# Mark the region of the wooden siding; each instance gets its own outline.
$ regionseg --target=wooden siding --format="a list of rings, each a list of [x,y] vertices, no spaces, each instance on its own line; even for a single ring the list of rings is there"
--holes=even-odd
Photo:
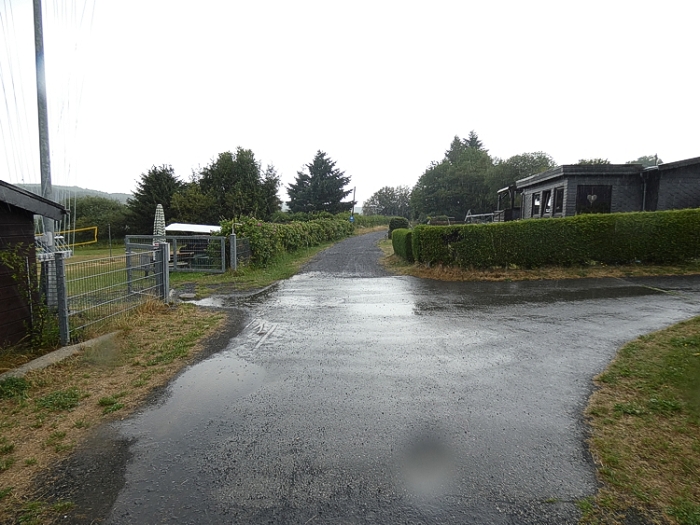
[[[27,285],[16,281],[11,270],[0,263],[0,347],[16,344],[28,335],[28,329],[31,325],[31,309],[27,296]],[[32,269],[36,269],[36,259],[34,247],[34,226],[32,213],[0,201],[0,251],[19,249]]]

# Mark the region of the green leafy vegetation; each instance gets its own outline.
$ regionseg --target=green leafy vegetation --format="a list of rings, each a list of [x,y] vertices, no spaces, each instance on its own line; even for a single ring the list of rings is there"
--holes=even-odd
[[[517,180],[550,169],[556,165],[553,159],[544,152],[524,153],[505,160],[491,156],[473,130],[465,140],[455,136],[441,161],[434,161],[420,177],[411,192],[410,200],[412,217],[422,223],[429,217],[444,216],[450,220],[463,220],[469,212],[473,214],[493,212],[495,208],[496,191],[512,184]]]
[[[391,240],[394,252],[397,255],[408,262],[413,262],[414,259],[412,251],[412,232],[410,229],[400,228],[394,230],[392,233]]]
[[[53,392],[39,398],[35,402],[37,407],[52,411],[59,411],[70,410],[77,407],[82,397],[82,393],[75,387],[71,387],[67,389]]]
[[[24,398],[31,385],[25,378],[14,377],[10,377],[0,381],[0,399],[19,398]]]
[[[236,235],[248,239],[252,255],[251,264],[260,267],[268,266],[279,254],[294,252],[301,249],[319,245],[329,241],[335,241],[351,235],[355,229],[349,221],[332,219],[318,219],[305,222],[297,222],[282,224],[268,223],[252,218],[247,218],[236,224]],[[222,228],[221,234],[227,236],[231,234],[233,221],[225,221],[221,223]]]
[[[370,198],[363,202],[363,215],[370,215],[398,216],[407,218],[411,218],[410,199],[411,189],[407,186],[401,186],[393,187],[385,186],[373,194]]]
[[[344,188],[350,183],[350,178],[337,168],[335,161],[329,158],[326,153],[318,150],[312,162],[304,166],[304,171],[298,172],[295,181],[287,187],[289,198],[289,207],[292,212],[317,212],[322,211],[334,214],[351,210],[354,205],[353,201],[345,202],[344,200],[353,190]]]
[[[405,229],[409,228],[409,220],[404,217],[393,217],[389,222],[389,238],[391,238],[393,231],[397,229]]]
[[[103,409],[103,414],[108,414],[116,411],[121,409],[125,406],[117,400],[122,396],[118,395],[104,397],[99,399],[98,403]]]
[[[567,266],[592,262],[610,264],[637,262],[657,264],[684,262],[700,256],[700,210],[690,209],[644,213],[622,213],[578,216],[564,218],[531,220],[502,223],[453,226],[417,226],[413,233],[413,255],[420,263],[452,265],[464,268],[517,267],[532,268],[549,265]]]

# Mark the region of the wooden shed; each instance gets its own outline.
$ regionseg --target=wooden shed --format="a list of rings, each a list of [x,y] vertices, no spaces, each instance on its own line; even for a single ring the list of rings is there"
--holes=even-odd
[[[32,325],[32,311],[34,298],[31,291],[35,289],[34,282],[37,278],[35,241],[34,234],[34,215],[41,215],[58,221],[63,219],[67,212],[63,206],[0,180],[0,251],[2,255],[0,259],[0,348],[17,344],[29,335]]]

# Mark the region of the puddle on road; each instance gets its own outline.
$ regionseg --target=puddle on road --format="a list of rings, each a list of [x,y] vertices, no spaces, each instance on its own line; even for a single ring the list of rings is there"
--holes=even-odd
[[[166,401],[123,423],[126,436],[138,438],[146,436],[150,439],[157,440],[161,438],[182,435],[202,427],[211,419],[219,419],[236,400],[252,393],[264,384],[268,374],[263,368],[238,357],[232,352],[227,350],[223,353],[212,357],[195,365],[187,370],[170,385]]]
[[[614,279],[601,279],[597,280],[565,281],[560,284],[558,281],[528,281],[509,283],[483,283],[475,282],[463,283],[419,282],[416,289],[418,297],[415,303],[416,314],[430,313],[459,310],[471,310],[482,307],[497,307],[526,304],[589,301],[607,299],[621,299],[664,294],[663,290],[628,283]]]

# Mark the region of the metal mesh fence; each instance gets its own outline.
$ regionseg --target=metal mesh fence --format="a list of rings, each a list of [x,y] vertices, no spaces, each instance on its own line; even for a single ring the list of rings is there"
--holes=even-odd
[[[65,305],[59,304],[59,317],[66,316],[70,341],[81,340],[81,334],[86,328],[124,314],[150,300],[164,299],[167,295],[167,274],[157,252],[151,246],[149,251],[135,250],[123,255],[85,261],[74,262],[56,261],[64,266],[61,271],[65,276]]]
[[[252,256],[252,254],[249,240],[246,238],[236,238],[236,247],[237,259],[238,263],[243,263],[245,264],[249,262]]]

